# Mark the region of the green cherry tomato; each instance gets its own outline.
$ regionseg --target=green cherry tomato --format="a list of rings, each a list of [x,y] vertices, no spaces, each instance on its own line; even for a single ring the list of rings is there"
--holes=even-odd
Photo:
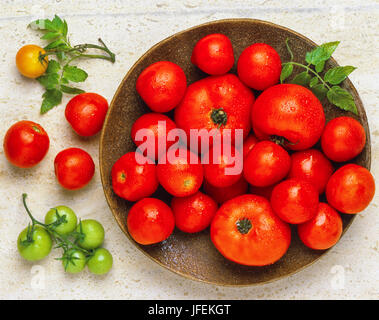
[[[67,252],[63,260],[62,259],[63,268],[64,266],[66,272],[74,274],[81,272],[84,268],[86,264],[86,258],[85,254],[81,251],[73,249]]]
[[[104,229],[102,225],[98,221],[91,219],[82,220],[77,227],[76,231],[83,234],[83,238],[79,239],[78,243],[80,247],[88,250],[95,249],[102,245],[104,238]]]
[[[45,224],[53,224],[53,228],[58,234],[64,235],[70,233],[74,231],[77,225],[77,217],[73,210],[66,206],[57,206],[57,207],[50,209],[47,213],[45,217]],[[61,223],[55,226],[54,224],[60,222],[57,220],[61,218],[65,220]]]
[[[94,274],[100,275],[105,274],[111,270],[113,263],[113,259],[111,254],[107,249],[101,248],[97,248],[99,249],[96,249],[93,256],[88,260],[87,264],[90,271]]]
[[[35,226],[31,237],[32,241],[31,243],[26,243],[27,238],[28,228],[25,228],[20,234],[18,238],[17,243],[18,250],[21,256],[25,259],[29,261],[37,261],[42,259],[46,257],[50,252],[52,248],[52,240],[48,232],[42,226]]]

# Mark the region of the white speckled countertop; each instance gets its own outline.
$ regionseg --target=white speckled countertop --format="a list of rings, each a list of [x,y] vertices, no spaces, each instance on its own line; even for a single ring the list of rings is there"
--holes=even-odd
[[[117,55],[117,63],[113,65],[105,61],[84,61],[80,63],[90,76],[82,86],[86,90],[100,93],[110,101],[123,76],[139,57],[154,44],[172,34],[198,24],[217,19],[245,17],[266,20],[288,27],[319,43],[336,40],[342,41],[334,56],[340,64],[358,66],[350,78],[361,96],[368,116],[372,141],[372,172],[379,180],[379,70],[379,0],[357,1],[297,0],[293,1],[245,0],[124,1],[120,0],[98,1],[85,0],[81,1],[49,0],[34,1],[20,0],[13,1],[1,0],[0,37],[2,44],[0,55],[0,136],[2,140],[7,128],[18,120],[27,119],[40,123],[48,132],[51,142],[49,153],[43,162],[34,168],[27,170],[17,169],[8,164],[0,147],[0,299],[222,299],[379,299],[379,232],[378,195],[366,210],[359,215],[341,241],[321,259],[306,269],[287,278],[261,286],[238,288],[220,287],[185,279],[157,265],[139,251],[128,241],[115,222],[103,195],[98,166],[98,148],[99,136],[85,140],[75,135],[64,118],[64,107],[68,100],[67,96],[61,105],[43,116],[39,115],[42,89],[38,83],[25,79],[17,72],[14,60],[17,51],[23,44],[40,43],[37,33],[25,27],[36,18],[51,17],[56,13],[68,20],[72,43],[94,42],[100,36]],[[59,256],[58,249],[43,261],[33,264],[25,262],[17,253],[16,240],[19,233],[29,221],[21,202],[21,192],[29,193],[29,205],[34,214],[41,219],[50,207],[61,204],[70,205],[81,218],[95,218],[102,222],[106,231],[106,246],[114,255],[114,267],[108,275],[100,277],[92,275],[87,271],[74,276],[64,273],[59,262],[52,258]],[[62,149],[71,146],[83,147],[94,157],[97,171],[92,182],[82,190],[74,192],[64,191],[56,182],[53,170],[53,158]]]

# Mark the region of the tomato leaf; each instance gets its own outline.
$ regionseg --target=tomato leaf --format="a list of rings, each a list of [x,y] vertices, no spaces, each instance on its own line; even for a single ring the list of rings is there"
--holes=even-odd
[[[66,65],[63,70],[63,77],[70,81],[77,82],[82,82],[86,80],[88,76],[88,74],[83,70],[75,66]]]
[[[314,65],[319,65],[318,69],[322,69],[321,70],[316,72],[321,72],[324,67],[322,63],[328,60],[339,44],[340,42],[338,41],[334,41],[336,42],[331,42],[323,44],[322,45],[317,47],[311,51],[306,53],[305,59],[307,63]]]
[[[310,89],[316,96],[320,101],[324,100],[328,91],[328,89],[321,83],[317,84],[316,84],[311,87],[310,88]]]
[[[44,75],[37,78],[37,80],[41,85],[47,89],[52,89],[57,88],[57,87],[59,84],[59,74],[57,73],[48,73]]]
[[[62,48],[68,48],[67,44],[66,43],[63,39],[58,39],[45,46],[44,48],[45,50],[49,50],[59,48],[57,47]]]
[[[292,84],[296,84],[304,86],[308,86],[309,82],[310,82],[312,77],[311,76],[307,71],[305,71],[296,75],[292,81],[291,82]]]
[[[311,88],[317,84],[318,84],[319,80],[317,76],[314,77],[310,80],[309,85]]]
[[[52,89],[50,90],[46,90],[46,92],[42,95],[43,99],[40,111],[42,115],[43,114],[45,113],[54,107],[61,103],[62,97],[62,93],[60,90],[56,89]]]
[[[292,74],[293,70],[293,64],[289,63],[286,63],[282,69],[280,77],[280,82],[282,83]]]
[[[84,93],[85,91],[81,89],[67,86],[65,85],[61,85],[60,87],[62,92],[70,94],[77,94]]]
[[[355,104],[354,100],[351,94],[347,91],[338,86],[333,86],[327,93],[327,97],[330,102],[340,108],[344,110],[353,112],[354,114],[358,114],[357,108]]]
[[[55,32],[49,32],[47,33],[41,37],[41,39],[46,40],[50,40],[58,38],[60,35],[59,33]]]
[[[52,73],[58,73],[61,68],[60,64],[55,60],[50,60],[46,71],[47,74]]]
[[[319,62],[315,65],[315,69],[317,73],[319,73],[323,71],[325,65],[325,61],[321,61]]]
[[[348,75],[356,69],[355,67],[351,66],[340,66],[330,69],[325,73],[324,80],[329,83],[335,85],[339,84],[346,79]]]

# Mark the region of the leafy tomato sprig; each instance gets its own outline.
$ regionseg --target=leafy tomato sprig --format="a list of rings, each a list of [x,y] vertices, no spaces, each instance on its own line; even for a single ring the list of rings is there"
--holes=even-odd
[[[300,67],[306,70],[297,74],[296,74],[290,82],[291,83],[298,84],[309,88],[318,97],[320,101],[327,98],[329,102],[343,110],[350,111],[357,115],[358,112],[353,97],[348,91],[339,86],[347,77],[352,72],[357,68],[350,66],[338,66],[330,69],[322,75],[326,61],[330,59],[331,56],[339,44],[339,41],[322,44],[311,51],[306,53],[305,58],[307,65],[293,61],[294,57],[288,42],[290,40],[286,39],[286,46],[290,56],[290,61],[283,63],[282,66],[283,66],[280,78],[280,82],[283,83],[286,79],[290,77],[293,72],[294,66]]]
[[[109,49],[101,39],[98,40],[101,45],[91,44],[87,44],[71,45],[68,36],[68,26],[66,20],[62,20],[59,16],[56,15],[52,20],[46,19],[40,19],[31,23],[29,27],[43,32],[44,34],[41,39],[51,41],[44,47],[45,53],[40,52],[39,59],[41,64],[46,63],[46,57],[54,55],[58,59],[54,60],[50,59],[45,74],[37,78],[39,82],[45,89],[40,112],[43,114],[61,103],[62,99],[63,93],[72,94],[76,94],[83,93],[83,90],[72,86],[69,82],[77,83],[84,82],[88,76],[87,72],[72,64],[73,61],[79,58],[100,59],[107,60],[113,63],[115,62],[115,54],[109,50]],[[88,49],[94,49],[102,52],[102,54],[88,53]]]

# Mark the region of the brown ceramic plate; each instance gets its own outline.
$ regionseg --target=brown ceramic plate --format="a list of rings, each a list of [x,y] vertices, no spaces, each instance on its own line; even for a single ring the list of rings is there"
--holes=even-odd
[[[231,39],[234,49],[236,61],[243,49],[254,43],[263,42],[274,47],[282,57],[282,61],[288,61],[289,57],[285,45],[285,39],[289,38],[295,61],[303,61],[306,52],[313,48],[316,44],[305,37],[289,29],[267,22],[248,19],[229,19],[203,24],[178,33],[156,44],[141,57],[128,72],[121,83],[112,101],[102,132],[100,144],[100,163],[101,177],[106,198],[114,217],[124,233],[140,250],[156,262],[174,272],[191,279],[222,285],[236,286],[260,284],[284,277],[302,269],[321,257],[326,251],[315,251],[307,248],[299,241],[294,228],[291,246],[285,256],[275,264],[263,267],[249,267],[236,264],[224,258],[211,243],[208,230],[193,235],[183,233],[177,230],[165,241],[156,245],[142,246],[134,242],[128,233],[126,222],[128,211],[133,204],[118,197],[112,191],[110,175],[112,166],[118,158],[127,152],[134,151],[135,147],[130,136],[131,127],[134,121],[143,114],[149,111],[135,90],[136,80],[141,71],[152,63],[162,60],[169,60],[181,66],[186,74],[189,83],[204,78],[204,74],[191,64],[190,59],[192,50],[196,42],[205,35],[212,33],[223,33]],[[366,146],[361,155],[353,161],[369,169],[371,156],[368,124],[364,108],[358,94],[350,81],[346,80],[343,86],[353,94],[360,116],[349,115],[359,119],[366,129],[367,141]],[[324,102],[327,120],[348,114]],[[160,189],[153,195],[169,203],[170,197],[164,190]],[[342,215],[345,232],[354,218],[354,215]],[[332,59],[327,65],[326,69],[338,64]],[[231,72],[236,73],[235,65]]]

